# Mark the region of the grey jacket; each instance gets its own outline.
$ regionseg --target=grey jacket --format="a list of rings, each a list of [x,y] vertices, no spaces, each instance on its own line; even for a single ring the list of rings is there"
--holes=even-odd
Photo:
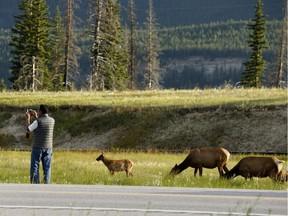
[[[33,132],[34,132],[34,137],[32,145],[32,147],[39,148],[52,148],[53,144],[53,134],[55,122],[54,118],[53,118],[47,115],[49,114],[43,114],[45,115],[40,115],[37,120],[38,126]]]

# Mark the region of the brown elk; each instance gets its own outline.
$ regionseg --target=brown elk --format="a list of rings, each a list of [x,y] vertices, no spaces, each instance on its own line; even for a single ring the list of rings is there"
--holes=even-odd
[[[124,171],[126,172],[126,176],[132,176],[132,169],[134,164],[131,160],[127,159],[117,160],[111,160],[104,156],[104,155],[103,151],[102,153],[98,158],[97,156],[96,161],[100,161],[101,160],[103,162],[110,172],[111,175],[114,175],[115,172]]]
[[[283,171],[281,170],[276,177],[276,179],[275,180],[283,182],[287,182],[288,180],[288,172],[287,171]]]
[[[233,178],[239,175],[240,175],[246,179],[254,177],[264,178],[265,177],[269,177],[274,179],[277,180],[281,174],[280,172],[281,172],[284,161],[279,159],[275,157],[264,157],[266,156],[259,157],[249,156],[251,157],[246,157],[241,159],[229,172],[225,173],[224,177],[227,178]]]
[[[221,177],[224,173],[223,168],[227,173],[228,171],[226,164],[229,160],[230,154],[226,149],[222,148],[198,148],[196,149],[192,149],[188,155],[181,164],[177,165],[177,164],[174,166],[170,172],[170,175],[176,175],[180,173],[184,170],[188,168],[188,167],[195,168],[194,173],[195,177],[199,168],[199,175],[202,176],[202,174],[203,168],[207,168],[212,169],[217,167],[220,175]]]

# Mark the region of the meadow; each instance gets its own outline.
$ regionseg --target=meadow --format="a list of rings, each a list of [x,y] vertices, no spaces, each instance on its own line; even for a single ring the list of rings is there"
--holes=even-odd
[[[129,151],[125,152],[107,152],[106,156],[112,159],[120,159],[129,158],[134,162],[133,177],[126,177],[125,172],[119,172],[111,175],[104,164],[95,160],[101,153],[96,151],[53,151],[52,175],[51,184],[74,184],[97,185],[122,185],[145,186],[183,187],[218,188],[258,189],[271,190],[287,190],[287,183],[276,182],[269,178],[253,178],[253,180],[246,180],[240,176],[230,180],[220,179],[217,169],[204,169],[202,178],[197,175],[196,179],[193,175],[194,169],[188,168],[180,174],[174,177],[168,175],[171,169],[176,164],[182,162],[187,155],[187,152],[179,153],[178,154],[165,152],[133,152]],[[0,151],[0,183],[29,183],[30,151]],[[229,170],[243,157],[248,156],[241,154],[233,154],[228,164]],[[278,155],[277,158],[287,161],[287,155]]]
[[[211,89],[144,91],[102,92],[86,92],[82,91],[74,92],[4,92],[0,93],[0,110],[5,110],[4,114],[12,109],[25,110],[28,108],[36,108],[41,104],[46,104],[56,110],[67,109],[81,109],[85,107],[105,107],[130,110],[135,108],[158,107],[170,109],[177,108],[187,108],[196,109],[200,108],[235,107],[238,109],[249,109],[254,107],[277,106],[287,106],[287,90],[274,88],[270,89],[266,88],[258,89],[244,89],[230,88],[229,86],[224,88]],[[246,180],[240,176],[231,180],[219,179],[219,175],[217,169],[204,169],[202,178],[193,176],[193,170],[189,168],[173,178],[168,175],[171,169],[176,164],[182,162],[187,155],[187,152],[178,153],[164,152],[133,152],[133,148],[131,151],[111,151],[106,154],[112,159],[119,159],[128,158],[134,161],[135,165],[133,169],[133,177],[127,178],[124,172],[117,173],[112,177],[103,163],[95,160],[100,153],[96,151],[71,151],[55,150],[53,154],[52,173],[51,184],[78,184],[101,185],[123,185],[146,186],[183,187],[228,188],[255,189],[280,190],[287,190],[287,184],[274,181],[268,178],[260,179]],[[0,183],[29,183],[30,151],[0,151]],[[237,154],[232,156],[228,164],[230,170],[240,159],[247,155]],[[279,159],[287,161],[287,155],[278,155]],[[71,124],[71,118],[68,123]]]
[[[253,89],[231,88],[225,87],[227,88],[209,89],[178,90],[144,91],[131,91],[115,92],[111,91],[107,92],[88,92],[86,91],[70,92],[4,92],[0,93],[0,107],[16,107],[23,108],[38,107],[41,102],[55,108],[64,107],[81,107],[86,106],[109,107],[135,108],[152,107],[196,108],[213,107],[220,106],[231,107],[250,108],[254,106],[285,105],[287,104],[287,93],[286,89],[272,88]]]

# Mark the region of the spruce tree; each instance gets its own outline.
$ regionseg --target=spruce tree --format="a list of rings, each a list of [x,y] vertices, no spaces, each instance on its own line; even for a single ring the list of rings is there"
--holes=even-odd
[[[49,89],[50,81],[50,75],[48,72],[47,63],[49,56],[49,52],[48,48],[49,44],[49,31],[50,29],[48,8],[44,0],[22,0],[19,5],[20,14],[15,16],[15,25],[12,29],[11,44],[10,42],[11,50],[11,72],[12,76],[10,80],[13,84],[13,88],[17,90],[33,90]]]
[[[106,44],[105,48],[107,56],[107,60],[105,62],[104,67],[106,72],[105,77],[105,81],[104,85],[105,89],[112,90],[123,90],[127,88],[128,78],[128,54],[125,48],[124,32],[121,25],[120,12],[120,4],[115,0],[107,0],[106,13],[106,38],[105,44]]]
[[[129,24],[128,43],[128,60],[129,58],[128,67],[129,83],[129,87],[132,91],[133,88],[134,90],[136,86],[135,82],[136,70],[137,63],[136,56],[137,55],[136,50],[136,27],[137,23],[136,22],[135,7],[134,0],[129,0],[128,4],[129,6],[129,13],[128,11],[129,17]]]
[[[51,55],[49,63],[49,69],[51,72],[51,76],[52,90],[63,90],[64,67],[63,62],[64,64],[64,60],[65,48],[63,42],[65,39],[65,35],[63,21],[59,8],[57,6],[55,13],[55,15],[53,19],[50,37],[50,41]]]
[[[74,11],[77,6],[78,6],[75,1],[77,0],[65,0],[67,1],[66,6],[65,27],[65,33],[64,48],[65,52],[64,57],[64,70],[63,85],[65,89],[70,90],[74,88],[75,87],[75,83],[77,80],[79,65],[78,60],[77,58],[80,51],[79,47],[76,45],[76,41],[77,41],[74,29],[75,29],[75,21],[76,17],[74,15]]]
[[[148,89],[159,89],[160,87],[161,76],[160,75],[161,71],[159,58],[160,52],[160,40],[158,36],[158,30],[154,12],[152,0],[149,0],[149,6],[147,19],[146,26],[146,31],[147,35],[145,51],[147,53],[145,58],[146,66],[144,76],[145,83],[145,87]]]
[[[89,0],[89,7],[90,11],[88,13],[89,30],[89,34],[93,39],[93,44],[91,48],[91,54],[92,64],[91,73],[89,77],[88,75],[89,89],[92,90],[100,90],[101,88],[102,81],[101,81],[104,76],[104,69],[102,65],[103,65],[104,59],[104,50],[102,44],[102,39],[104,35],[104,28],[103,30],[104,23],[103,0]]]
[[[123,31],[120,19],[120,4],[115,0],[109,0],[105,1],[101,0],[90,0],[90,4],[92,7],[92,12],[89,17],[91,18],[90,26],[91,26],[90,34],[94,39],[91,51],[93,63],[92,64],[92,71],[90,79],[90,89],[99,90],[121,90],[127,88],[127,81],[128,77],[127,72],[127,51],[124,47],[124,42]]]
[[[265,36],[266,32],[266,17],[263,11],[263,5],[262,0],[258,0],[255,13],[255,17],[249,25],[249,27],[252,31],[249,37],[248,44],[251,49],[252,49],[250,59],[244,63],[245,69],[240,80],[241,84],[245,87],[253,87],[260,88],[263,84],[263,75],[267,62],[263,58],[263,49],[268,48],[268,43]]]

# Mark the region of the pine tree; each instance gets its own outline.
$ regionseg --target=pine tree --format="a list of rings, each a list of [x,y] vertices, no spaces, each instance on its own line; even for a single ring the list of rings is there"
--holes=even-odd
[[[287,66],[287,53],[288,55],[287,48],[287,39],[288,41],[287,34],[288,29],[287,19],[288,13],[287,15],[288,5],[287,1],[285,1],[284,16],[282,23],[281,39],[280,46],[279,59],[277,76],[276,83],[277,87],[282,87],[282,88],[286,86],[287,88],[287,78],[288,80],[287,71],[288,67]],[[286,68],[286,72],[285,70]]]
[[[12,59],[11,62],[11,70],[12,76],[10,80],[13,84],[13,88],[17,90],[33,90],[49,89],[50,81],[50,75],[48,72],[47,63],[49,56],[49,35],[50,25],[48,19],[48,8],[44,0],[22,0],[19,4],[19,9],[21,13],[15,16],[14,17],[16,25],[12,29],[12,33],[10,46],[12,47],[11,52]]]
[[[105,78],[105,89],[112,90],[122,90],[127,88],[128,72],[128,66],[127,68],[128,63],[127,58],[128,60],[128,54],[125,48],[124,32],[121,25],[120,12],[120,4],[115,0],[107,0],[106,15],[107,24],[106,41],[106,45],[105,47],[108,59],[105,62],[106,75]]]
[[[77,79],[79,66],[77,56],[79,52],[79,47],[77,47],[76,42],[76,36],[74,30],[75,26],[75,22],[74,9],[77,5],[74,0],[67,0],[66,12],[65,21],[65,26],[66,30],[65,35],[65,40],[64,44],[65,48],[64,67],[64,78],[63,76],[64,87],[71,90],[74,86]]]
[[[127,72],[127,50],[123,49],[124,45],[123,31],[120,19],[120,5],[114,0],[109,0],[105,1],[100,0],[90,1],[90,5],[94,5],[94,9],[89,17],[94,17],[92,24],[92,28],[89,33],[93,36],[94,40],[91,52],[92,54],[91,59],[93,59],[93,66],[92,73],[90,78],[91,82],[90,89],[103,90],[119,90],[127,88],[127,81],[128,77]]]
[[[129,25],[128,44],[128,55],[129,61],[128,72],[130,81],[129,82],[129,88],[131,89],[135,89],[136,85],[135,83],[136,69],[137,62],[136,59],[136,22],[135,7],[134,0],[129,0],[128,4],[129,6]]]
[[[240,80],[241,84],[247,87],[254,87],[258,88],[262,86],[263,73],[264,73],[266,62],[263,58],[263,49],[268,48],[268,43],[265,36],[266,32],[266,17],[263,12],[263,5],[262,0],[258,0],[256,8],[255,17],[249,25],[249,27],[252,31],[249,37],[248,43],[252,50],[251,55],[249,61],[244,63],[245,69]]]
[[[104,35],[104,30],[102,26],[104,26],[103,11],[103,0],[89,0],[89,8],[90,10],[88,15],[89,19],[88,20],[90,28],[89,33],[89,34],[93,39],[93,44],[91,50],[92,67],[91,71],[91,75],[88,77],[89,81],[89,89],[92,90],[97,90],[101,89],[102,77],[104,77],[104,69],[102,65],[103,65],[104,59],[104,50],[102,44],[102,35]]]
[[[153,7],[152,0],[149,0],[149,4],[148,15],[146,25],[147,38],[146,49],[147,55],[145,58],[146,65],[144,77],[145,81],[145,85],[147,89],[159,89],[160,87],[160,79],[161,79],[160,75],[161,71],[159,58],[160,52],[160,39],[158,38],[157,29],[157,25],[155,19],[155,15]]]
[[[49,68],[51,72],[51,76],[52,90],[63,90],[64,67],[64,58],[65,48],[63,42],[65,39],[65,35],[63,22],[59,8],[57,6],[55,13],[55,15],[53,19],[51,32],[50,36],[50,40],[51,56],[49,63],[50,67]]]

